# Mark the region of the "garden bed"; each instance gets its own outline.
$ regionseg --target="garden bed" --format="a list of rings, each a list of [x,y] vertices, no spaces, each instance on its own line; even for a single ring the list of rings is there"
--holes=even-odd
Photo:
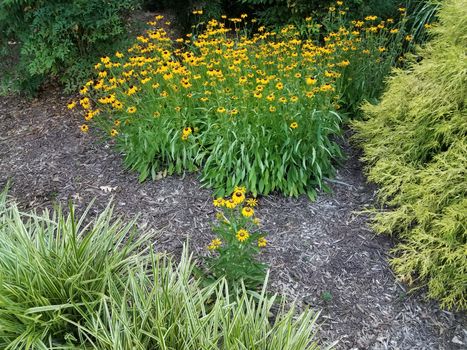
[[[435,303],[425,301],[422,292],[406,295],[407,288],[395,281],[387,262],[388,253],[393,244],[389,238],[375,236],[366,226],[366,217],[356,213],[373,204],[375,190],[365,182],[358,159],[359,153],[348,145],[343,146],[349,157],[330,184],[332,194],[320,194],[316,202],[309,201],[305,196],[293,200],[276,194],[260,198],[257,212],[270,243],[262,257],[271,267],[271,289],[297,299],[301,305],[321,309],[322,330],[319,336],[325,341],[339,340],[338,349],[462,349],[467,343],[467,321],[465,315],[440,310]],[[71,199],[81,210],[95,197],[93,211],[98,213],[113,197],[117,213],[130,217],[140,213],[139,222],[140,229],[153,230],[155,243],[159,250],[179,254],[186,239],[196,254],[205,254],[206,246],[213,237],[209,228],[214,217],[211,191],[201,188],[196,175],[166,177],[156,181],[138,182],[138,174],[123,169],[121,156],[111,149],[110,145],[89,134],[82,134],[79,130],[81,115],[67,110],[66,104],[70,97],[61,95],[57,90],[44,91],[38,99],[30,100],[7,97],[0,97],[0,188],[12,179],[11,195],[18,200],[24,209],[52,207],[56,202],[64,205]]]

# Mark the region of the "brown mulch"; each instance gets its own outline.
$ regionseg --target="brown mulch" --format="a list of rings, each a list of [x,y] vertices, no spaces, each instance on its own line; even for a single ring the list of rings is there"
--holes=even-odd
[[[425,300],[423,292],[409,293],[407,287],[396,281],[388,264],[389,252],[393,244],[389,238],[377,236],[368,228],[366,215],[356,214],[374,203],[374,188],[365,182],[357,150],[345,145],[349,158],[340,169],[337,177],[330,182],[333,193],[320,195],[317,201],[311,202],[305,197],[294,199],[273,195],[261,198],[257,212],[269,237],[270,245],[262,257],[271,267],[270,289],[296,299],[302,305],[321,310],[321,339],[326,342],[339,340],[338,349],[467,349],[467,322],[465,314],[441,310],[435,302]],[[211,238],[210,225],[214,216],[211,191],[200,187],[196,174],[169,177],[156,181],[138,182],[137,175],[124,169],[122,165],[122,156],[116,153],[107,142],[100,141],[91,133],[86,135],[79,132],[80,116],[67,110],[65,106],[68,99],[57,91],[45,91],[38,99],[30,100],[13,97],[0,97],[0,189],[12,179],[10,193],[24,209],[51,207],[56,203],[66,204],[71,199],[81,210],[94,198],[93,214],[98,212],[113,198],[117,213],[130,218],[140,213],[138,221],[139,229],[152,230],[157,247],[162,251],[178,253],[187,239],[194,254],[204,254],[206,245]]]

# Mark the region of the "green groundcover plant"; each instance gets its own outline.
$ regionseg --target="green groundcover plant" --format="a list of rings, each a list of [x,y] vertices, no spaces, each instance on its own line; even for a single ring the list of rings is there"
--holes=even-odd
[[[365,121],[355,121],[356,138],[364,148],[364,159],[367,163],[369,179],[380,185],[379,199],[390,208],[374,213],[373,226],[377,232],[399,234],[403,241],[395,248],[392,263],[398,275],[410,283],[426,283],[429,296],[440,300],[443,307],[467,309],[467,167],[467,113],[466,109],[467,73],[466,49],[467,45],[467,8],[463,0],[451,0],[443,3],[439,15],[439,24],[432,29],[433,40],[417,53],[424,59],[405,70],[396,70],[379,105],[364,105]]]
[[[275,297],[266,296],[265,288],[260,292],[231,293],[227,282],[223,278],[205,287],[192,277],[193,263],[185,248],[179,263],[175,263],[167,256],[155,253],[149,242],[149,235],[135,232],[133,223],[125,224],[113,218],[110,206],[92,220],[86,212],[78,219],[71,205],[68,215],[59,209],[39,215],[32,213],[21,213],[14,203],[8,202],[4,192],[0,197],[0,349],[138,349],[142,350],[155,349],[284,349],[318,349],[314,339],[316,314],[310,311],[296,312],[293,306],[278,305]]]

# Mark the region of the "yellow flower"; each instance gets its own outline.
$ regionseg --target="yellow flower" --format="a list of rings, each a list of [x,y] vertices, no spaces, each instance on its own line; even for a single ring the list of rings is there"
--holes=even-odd
[[[314,78],[308,77],[306,80],[306,84],[309,85],[313,85],[315,84],[317,80]]]
[[[75,101],[71,101],[67,104],[67,108],[71,110],[72,109],[76,107],[76,103]]]
[[[232,200],[237,204],[238,204],[242,203],[245,199],[245,193],[242,191],[238,191],[240,190],[236,191],[232,194]]]
[[[270,106],[269,109],[270,112],[272,113],[276,111],[276,107],[274,106]]]
[[[296,96],[292,96],[290,100],[292,103],[296,103],[297,102],[299,98]]]
[[[245,217],[250,217],[254,215],[254,210],[252,208],[248,207],[244,207],[242,210],[242,215]]]
[[[392,29],[390,31],[391,34],[395,34],[399,32],[400,31],[396,28]]]
[[[79,90],[81,91],[79,91],[81,95],[83,95],[87,93],[88,92],[88,88],[85,86],[84,86]]]
[[[160,116],[160,112],[158,111],[154,112],[153,111],[153,116],[156,118]]]
[[[405,38],[406,41],[412,41],[413,40],[413,36],[409,35],[408,34]]]
[[[218,113],[225,113],[226,111],[227,110],[223,107],[218,107],[217,110]]]
[[[85,97],[86,98],[82,98],[80,101],[81,106],[85,109],[90,109],[91,107],[90,101],[89,98]]]
[[[262,248],[265,247],[266,247],[267,243],[267,240],[263,237],[262,237],[258,239],[258,247]]]
[[[250,198],[246,200],[246,204],[251,207],[255,207],[258,203],[258,200],[254,198]]]
[[[118,135],[118,131],[116,129],[112,129],[110,132],[111,137],[114,137]]]
[[[89,129],[88,125],[84,124],[83,123],[80,127],[81,132],[86,133],[90,130]]]
[[[326,92],[327,91],[334,90],[334,88],[328,83],[326,84],[325,84],[320,87],[320,91]]]
[[[280,82],[279,81],[276,85],[276,87],[278,90],[282,90],[283,88],[283,84]]]
[[[184,136],[185,135],[189,135],[193,132],[192,131],[191,127],[185,127],[182,132]]]
[[[241,229],[237,231],[236,237],[238,240],[238,241],[242,242],[246,241],[249,237],[250,235],[248,231],[244,229]]]
[[[261,92],[257,91],[255,91],[253,95],[254,97],[259,99],[259,98],[263,97],[262,96]]]
[[[114,121],[114,126],[117,127],[121,124],[120,119],[119,121],[118,119]]]
[[[136,93],[138,89],[137,87],[132,85],[133,86],[130,86],[126,93],[129,97],[130,96]]]
[[[298,123],[297,122],[293,122],[290,124],[290,128],[294,129],[298,128]]]
[[[222,244],[222,241],[220,239],[216,238],[212,240],[208,246],[208,249],[211,250],[215,250],[219,248]]]
[[[127,111],[129,114],[134,114],[137,110],[137,108],[133,106],[132,106],[128,108]]]
[[[221,197],[219,197],[214,200],[213,201],[213,205],[216,207],[220,207],[224,205],[225,204],[225,200]]]
[[[297,72],[295,75],[295,78],[301,78],[302,74],[301,76],[301,73]]]
[[[229,199],[224,202],[225,207],[229,208],[230,209],[234,209],[237,205],[237,204],[233,199]]]

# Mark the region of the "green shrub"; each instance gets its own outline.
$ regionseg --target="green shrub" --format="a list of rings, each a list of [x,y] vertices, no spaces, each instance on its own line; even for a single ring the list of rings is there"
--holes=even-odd
[[[391,261],[399,276],[410,283],[426,281],[429,296],[440,300],[443,306],[463,309],[467,309],[467,233],[466,229],[467,217],[467,170],[467,122],[466,103],[467,63],[465,50],[467,43],[467,9],[463,0],[451,0],[445,2],[439,13],[440,23],[431,31],[435,38],[417,53],[424,59],[419,63],[415,63],[407,70],[396,70],[379,105],[365,104],[366,120],[353,123],[357,132],[356,139],[361,142],[364,150],[364,159],[368,164],[369,179],[380,185],[379,196],[382,202],[390,206],[388,210],[378,212],[374,217],[373,225],[377,232],[399,234],[402,241],[395,249],[396,257]]]
[[[112,212],[109,206],[94,220],[85,212],[80,219],[76,218],[72,207],[66,216],[60,209],[40,215],[20,213],[14,203],[7,202],[5,192],[0,196],[0,348],[5,349],[128,349],[142,350],[151,349],[280,349],[287,350],[318,349],[314,339],[316,314],[310,311],[297,313],[293,306],[286,311],[283,304],[271,321],[272,310],[277,310],[276,297],[268,297],[264,288],[261,293],[230,293],[228,283],[221,279],[204,289],[193,276],[194,265],[185,249],[179,265],[162,255],[154,254],[147,234],[136,236],[133,223],[125,225],[112,218]]]
[[[56,78],[70,88],[82,83],[89,73],[89,64],[103,53],[114,47],[126,37],[126,22],[129,11],[133,10],[140,4],[139,0],[108,1],[90,0],[79,0],[67,1],[63,0],[47,1],[27,0],[21,1],[7,0],[0,2],[0,31],[5,34],[0,40],[0,45],[5,49],[10,47],[8,40],[17,41],[20,48],[19,64],[14,64],[17,82],[23,90],[33,91],[48,78]]]
[[[397,13],[397,6],[400,1],[390,0],[349,0],[345,1],[325,0],[326,1],[318,0],[237,0],[241,3],[250,7],[265,25],[282,26],[288,23],[302,23],[305,17],[312,16],[323,17],[328,11],[329,7],[342,7],[347,9],[353,17],[353,19],[362,18],[368,15],[376,15],[380,17],[394,17]]]

